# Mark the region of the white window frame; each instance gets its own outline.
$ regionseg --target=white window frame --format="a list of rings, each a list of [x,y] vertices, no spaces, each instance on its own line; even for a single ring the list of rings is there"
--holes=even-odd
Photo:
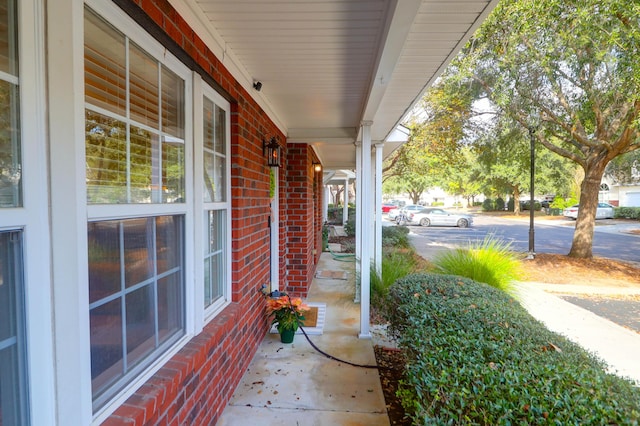
[[[193,102],[192,72],[163,46],[113,3],[96,0],[87,0],[85,4],[136,44],[148,54],[160,62],[184,81],[185,147],[185,203],[146,204],[86,205],[87,221],[95,221],[141,217],[153,217],[165,215],[184,215],[185,288],[184,293],[185,335],[172,347],[151,364],[144,372],[134,379],[110,401],[93,414],[93,424],[100,424],[143,384],[193,337],[196,331],[194,304],[190,302],[194,299],[194,275],[193,268],[194,262],[193,207],[194,202],[193,179]],[[75,190],[86,193],[86,186],[83,181]],[[89,373],[83,378],[90,390],[91,377]],[[82,307],[86,312],[87,321],[89,309],[88,303]],[[90,397],[82,402],[91,406],[92,402]],[[86,233],[82,244],[86,245]],[[82,285],[89,287],[86,280]],[[85,344],[89,344],[88,335]],[[87,347],[84,353],[89,352]],[[84,142],[84,132],[82,136]]]
[[[203,127],[204,123],[203,110],[203,98],[206,97],[216,105],[226,111],[225,139],[226,147],[225,169],[226,177],[225,202],[204,202],[203,198],[204,190],[203,176],[204,172],[204,162],[202,155],[196,155],[194,165],[195,223],[195,266],[196,282],[194,299],[196,316],[195,321],[199,326],[198,331],[202,330],[202,326],[213,318],[225,307],[231,303],[232,286],[231,277],[231,225],[232,221],[231,208],[231,146],[230,103],[203,81],[200,75],[194,72],[193,76],[194,82],[194,152],[202,154],[204,147],[204,140]],[[204,265],[203,258],[205,251],[204,237],[205,227],[205,213],[210,210],[224,210],[226,215],[225,268],[225,284],[222,297],[204,310]]]
[[[27,385],[26,393],[28,414],[31,425],[48,424],[55,414],[53,355],[51,289],[49,251],[48,186],[47,174],[48,166],[46,150],[46,109],[44,53],[45,49],[44,2],[40,0],[19,0],[15,2],[18,9],[18,39],[19,73],[21,161],[22,179],[22,207],[0,209],[0,231],[17,230],[22,231],[23,284],[26,345],[26,362],[25,369]]]

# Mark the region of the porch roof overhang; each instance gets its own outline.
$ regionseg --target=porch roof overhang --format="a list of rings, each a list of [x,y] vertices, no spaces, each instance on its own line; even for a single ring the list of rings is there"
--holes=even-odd
[[[385,143],[383,150],[385,158],[403,142],[390,142],[399,124],[499,1],[497,0],[216,0],[169,0],[172,4],[234,76],[254,98],[287,137],[288,143],[306,143],[312,145],[326,170],[354,169],[356,164],[354,143],[360,139],[361,122],[371,122],[371,141]],[[253,88],[256,81],[263,83],[260,91]]]

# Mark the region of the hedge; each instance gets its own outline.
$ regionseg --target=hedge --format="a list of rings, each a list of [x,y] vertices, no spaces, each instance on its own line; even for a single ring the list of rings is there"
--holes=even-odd
[[[390,329],[398,338],[407,358],[405,373],[399,394],[414,424],[475,424],[479,425],[516,424],[602,424],[637,425],[640,418],[640,390],[629,381],[606,372],[604,363],[578,345],[549,330],[527,313],[516,300],[501,291],[484,284],[452,275],[418,274],[399,280],[389,289],[388,298]]]
[[[620,218],[633,219],[640,220],[640,207],[619,207],[614,209],[614,214],[616,218]]]

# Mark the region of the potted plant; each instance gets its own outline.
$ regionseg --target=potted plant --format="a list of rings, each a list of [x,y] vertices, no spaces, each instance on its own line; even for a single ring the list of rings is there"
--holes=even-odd
[[[282,293],[278,296],[267,299],[267,311],[269,316],[273,316],[271,325],[275,324],[280,335],[282,343],[292,343],[300,322],[304,321],[304,313],[310,309],[300,298],[291,298],[287,295]]]

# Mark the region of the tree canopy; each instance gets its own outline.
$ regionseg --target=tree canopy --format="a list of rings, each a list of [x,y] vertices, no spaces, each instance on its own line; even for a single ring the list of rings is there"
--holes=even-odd
[[[445,77],[462,83],[467,82],[478,88],[475,94],[488,97],[501,114],[506,114],[525,129],[534,128],[537,142],[551,151],[576,163],[584,170],[585,176],[581,186],[580,208],[570,256],[591,257],[595,213],[599,187],[606,165],[616,157],[640,148],[639,122],[640,106],[640,3],[622,0],[503,0],[495,9],[447,72]]]

